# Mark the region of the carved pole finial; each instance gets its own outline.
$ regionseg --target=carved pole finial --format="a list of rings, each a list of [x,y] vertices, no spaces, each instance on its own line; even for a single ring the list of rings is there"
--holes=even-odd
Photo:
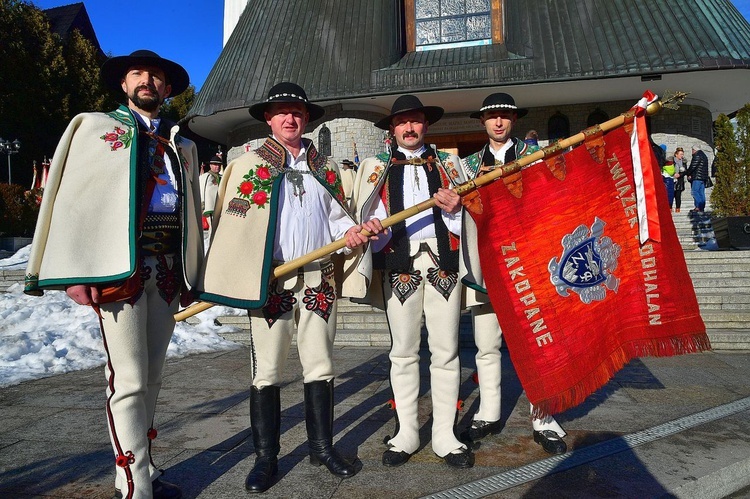
[[[679,106],[684,100],[689,93],[688,92],[667,90],[661,100],[663,106],[669,109],[675,110],[679,108]]]

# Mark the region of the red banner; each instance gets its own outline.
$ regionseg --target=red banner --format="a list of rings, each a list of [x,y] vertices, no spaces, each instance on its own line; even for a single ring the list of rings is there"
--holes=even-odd
[[[523,169],[520,175],[478,189],[478,199],[467,208],[478,225],[480,256],[485,282],[521,383],[539,414],[557,413],[578,404],[603,385],[632,358],[642,356],[669,356],[711,349],[668,205],[664,186],[658,181],[655,198],[661,242],[639,243],[639,224],[630,135],[622,126],[571,151]],[[640,151],[647,174],[654,175],[653,153]]]

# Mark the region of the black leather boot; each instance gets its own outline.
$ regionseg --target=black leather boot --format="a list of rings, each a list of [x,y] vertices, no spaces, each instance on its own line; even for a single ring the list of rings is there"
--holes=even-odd
[[[259,389],[255,387],[251,387],[250,400],[251,428],[256,457],[254,466],[245,481],[245,487],[248,492],[255,493],[261,493],[270,488],[273,476],[278,472],[278,462],[277,457],[280,450],[280,388],[276,386],[267,386]]]
[[[325,465],[332,474],[346,478],[356,475],[356,468],[339,454],[332,446],[332,433],[334,405],[333,400],[333,380],[329,381],[317,381],[304,384],[305,413],[308,442],[310,453],[310,463],[314,465]]]

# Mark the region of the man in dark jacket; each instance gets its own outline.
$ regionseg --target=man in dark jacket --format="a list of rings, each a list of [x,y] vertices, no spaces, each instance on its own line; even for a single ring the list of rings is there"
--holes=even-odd
[[[692,147],[692,158],[687,173],[688,180],[691,181],[691,193],[694,200],[695,208],[690,211],[697,212],[704,212],[706,202],[705,191],[706,185],[709,181],[709,166],[708,159],[705,153],[701,150],[699,144]]]

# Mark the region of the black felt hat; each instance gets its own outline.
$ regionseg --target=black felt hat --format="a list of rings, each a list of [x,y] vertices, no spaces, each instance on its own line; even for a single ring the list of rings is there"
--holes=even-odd
[[[513,97],[506,93],[493,93],[485,98],[479,111],[474,112],[469,115],[472,118],[480,119],[483,112],[500,109],[512,110],[516,112],[518,118],[521,118],[528,113],[528,109],[517,107],[513,98]]]
[[[222,157],[218,155],[214,155],[209,161],[209,164],[223,164]]]
[[[171,87],[170,97],[177,96],[186,90],[189,84],[189,76],[186,70],[180,65],[170,60],[162,58],[154,52],[147,50],[137,50],[126,56],[119,56],[110,58],[102,65],[101,72],[104,83],[110,88],[116,91],[121,91],[121,82],[125,74],[130,67],[141,65],[158,67],[164,71],[168,83]]]
[[[419,111],[423,112],[428,123],[433,124],[439,120],[443,115],[444,109],[437,106],[424,106],[418,97],[409,94],[403,95],[396,99],[391,109],[391,114],[377,122],[375,126],[386,131],[390,129],[391,119],[396,115],[412,111]]]
[[[264,114],[270,105],[277,103],[289,102],[296,103],[301,103],[305,105],[309,114],[309,121],[312,122],[322,117],[325,113],[325,109],[309,101],[304,90],[299,85],[289,82],[282,82],[275,85],[269,90],[267,99],[250,107],[249,112],[256,119],[262,122],[265,122]]]

